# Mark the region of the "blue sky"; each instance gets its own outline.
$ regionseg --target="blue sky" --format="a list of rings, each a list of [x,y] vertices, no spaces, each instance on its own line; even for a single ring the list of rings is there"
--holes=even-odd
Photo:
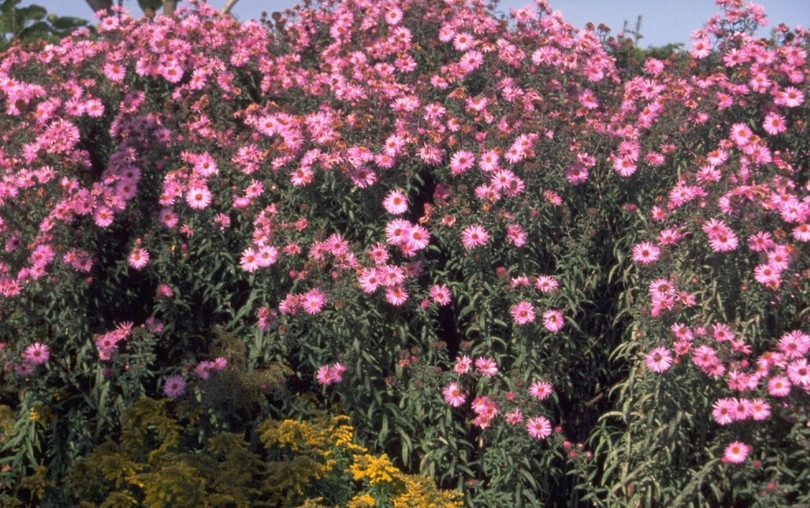
[[[562,12],[565,18],[575,26],[581,27],[591,20],[594,24],[603,23],[612,28],[614,34],[622,29],[625,19],[633,26],[638,15],[642,15],[642,46],[654,45],[659,46],[674,42],[682,42],[688,45],[689,34],[692,30],[702,27],[706,20],[717,12],[713,0],[550,0],[550,6]],[[792,27],[798,24],[810,27],[810,0],[761,0],[757,2],[765,7],[771,26],[783,22]],[[239,0],[232,13],[242,20],[260,17],[262,10],[270,13],[292,7],[296,0]],[[92,20],[92,12],[84,0],[23,0],[22,5],[36,3],[59,15],[70,15]],[[501,0],[498,9],[506,14],[510,8],[516,8],[531,4],[533,0]],[[142,15],[136,0],[124,0],[124,4],[134,16]],[[219,9],[225,4],[226,0],[209,0],[211,4]],[[768,28],[760,34],[768,35]]]

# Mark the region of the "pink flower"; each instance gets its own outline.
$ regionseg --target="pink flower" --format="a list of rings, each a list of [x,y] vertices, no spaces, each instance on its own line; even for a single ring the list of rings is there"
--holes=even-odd
[[[247,272],[253,272],[259,268],[259,259],[254,249],[249,247],[244,250],[241,257],[240,264],[241,268]]]
[[[474,163],[474,156],[471,152],[462,150],[463,151],[456,152],[451,158],[450,164],[451,174],[454,175],[459,175],[471,168]]]
[[[399,245],[404,244],[407,240],[407,233],[411,227],[411,223],[406,220],[400,219],[394,219],[386,225],[385,232],[387,242],[391,245]]]
[[[321,366],[318,370],[316,378],[319,383],[325,385],[329,385],[334,383],[338,383],[342,381],[342,376],[347,369],[344,365],[336,362],[335,364]]]
[[[456,363],[454,367],[454,371],[459,375],[465,374],[469,371],[471,367],[472,361],[470,357],[465,355],[457,358]]]
[[[658,260],[660,253],[660,249],[656,246],[648,242],[644,242],[634,246],[632,252],[632,260],[643,265],[647,265],[655,262]]]
[[[38,342],[28,346],[22,355],[23,360],[33,365],[43,364],[49,359],[49,350],[47,346]]]
[[[766,402],[761,399],[754,399],[750,404],[751,415],[754,420],[759,421],[767,419],[771,415],[770,409],[770,405]]]
[[[512,425],[516,425],[522,422],[523,418],[522,411],[518,408],[517,408],[511,412],[506,414],[505,417],[507,424]]]
[[[482,225],[470,225],[462,231],[462,242],[465,248],[470,249],[486,244],[488,240],[488,234]]]
[[[418,225],[414,225],[407,231],[405,243],[411,250],[417,251],[426,248],[429,242],[430,236],[429,232],[423,227]]]
[[[661,347],[656,347],[647,354],[645,359],[647,367],[654,372],[660,373],[669,369],[672,363],[672,358],[668,349]]]
[[[322,309],[326,302],[326,294],[321,290],[316,288],[300,296],[302,297],[300,302],[301,306],[306,313],[312,315],[319,313]]]
[[[438,305],[445,305],[449,304],[451,300],[451,296],[449,288],[445,285],[438,285],[438,284],[431,287],[429,291],[429,295],[432,300]]]
[[[164,385],[164,394],[168,397],[172,398],[176,398],[183,394],[186,387],[186,383],[184,379],[180,376],[172,376],[167,379]]]
[[[402,304],[407,300],[409,295],[401,285],[398,284],[391,286],[386,289],[386,300],[393,305],[398,306]]]
[[[521,325],[530,323],[535,320],[535,316],[534,309],[531,303],[527,301],[522,301],[512,307],[511,310],[512,317],[516,324]]]
[[[195,369],[195,372],[198,377],[205,380],[209,379],[212,370],[215,370],[213,362],[204,361],[199,363]]]
[[[537,416],[539,417],[532,418],[527,421],[527,430],[530,436],[537,439],[544,439],[551,435],[552,429],[549,420],[543,416]]]
[[[741,463],[745,461],[751,448],[750,446],[738,441],[734,441],[725,448],[723,460],[724,462],[737,463]]]
[[[810,388],[810,369],[805,358],[799,358],[789,363],[787,367],[788,378],[792,384],[800,386],[806,390]]]
[[[763,124],[763,128],[768,134],[773,135],[777,135],[785,131],[787,127],[784,116],[774,112],[770,112],[765,118]]]
[[[190,188],[186,195],[187,204],[194,209],[204,209],[209,206],[212,200],[212,196],[209,190],[204,186]]]
[[[768,391],[771,396],[778,397],[783,397],[787,396],[790,392],[792,386],[790,382],[787,377],[781,376],[775,376],[768,380]]]
[[[396,215],[398,215],[406,212],[408,208],[407,199],[403,192],[396,190],[392,190],[385,198],[382,203],[387,212]]]
[[[276,262],[278,258],[278,248],[271,246],[262,246],[259,250],[257,254],[257,262],[260,267],[266,267],[270,266]]]
[[[544,326],[547,330],[551,332],[555,332],[559,331],[562,327],[564,323],[564,319],[562,314],[560,311],[551,309],[543,313],[543,322]]]
[[[444,399],[450,406],[457,407],[463,404],[465,400],[465,397],[461,389],[457,383],[453,382],[444,388],[443,393]]]
[[[161,298],[171,298],[173,295],[173,291],[169,285],[165,284],[160,284],[157,289],[157,296]]]
[[[718,400],[713,404],[712,417],[719,425],[727,425],[734,421],[734,401],[731,399],[723,398]]]
[[[172,228],[178,223],[179,219],[175,212],[168,208],[164,208],[160,213],[160,219],[164,226],[168,228]]]
[[[98,226],[103,228],[109,226],[113,221],[114,216],[112,211],[106,207],[103,206],[96,208],[93,215],[94,223]]]
[[[148,263],[150,258],[147,250],[137,247],[132,252],[128,258],[128,262],[131,267],[135,269],[139,270],[145,267]]]
[[[529,394],[539,400],[543,400],[550,396],[554,392],[551,384],[546,382],[536,381],[530,385],[529,390]]]
[[[497,374],[498,370],[497,365],[494,360],[488,357],[479,357],[475,362],[476,367],[480,374],[486,377],[491,377]]]
[[[535,287],[544,293],[548,293],[558,287],[558,281],[554,278],[549,276],[543,275],[539,275],[536,280]]]

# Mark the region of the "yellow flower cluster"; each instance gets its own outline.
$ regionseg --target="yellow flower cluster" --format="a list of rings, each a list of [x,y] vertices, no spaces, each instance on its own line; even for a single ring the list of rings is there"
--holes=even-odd
[[[356,481],[368,480],[369,484],[373,486],[381,482],[392,483],[399,472],[390,462],[387,456],[384,453],[382,456],[376,457],[368,455],[357,456],[354,463],[350,467],[353,477]]]

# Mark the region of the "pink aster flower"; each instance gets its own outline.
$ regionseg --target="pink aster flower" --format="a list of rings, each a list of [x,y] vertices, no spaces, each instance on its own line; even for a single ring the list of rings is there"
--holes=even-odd
[[[787,377],[783,376],[775,376],[770,378],[768,382],[768,391],[771,396],[778,397],[783,397],[787,396],[790,392],[792,386],[790,382]]]
[[[148,263],[150,258],[148,251],[137,246],[132,252],[128,258],[128,264],[133,268],[139,270],[145,267]]]
[[[787,127],[784,116],[774,112],[770,112],[765,118],[763,124],[763,128],[768,134],[773,135],[777,135],[785,131]]]
[[[800,358],[792,361],[788,364],[787,369],[788,378],[793,385],[797,385],[807,390],[810,386],[810,369],[805,358]]]
[[[545,275],[541,275],[536,278],[535,287],[545,294],[552,291],[558,287],[558,282],[555,278]]]
[[[544,439],[551,435],[552,430],[551,425],[549,420],[543,416],[537,416],[539,417],[532,418],[527,421],[527,430],[530,436],[537,439]]]
[[[462,231],[462,242],[465,248],[470,249],[486,244],[488,240],[488,232],[480,225],[470,225]]]
[[[465,397],[461,389],[457,383],[453,382],[444,388],[443,393],[444,399],[450,406],[457,407],[463,404],[465,400]]]
[[[516,324],[521,325],[530,323],[535,320],[535,316],[534,309],[531,303],[527,301],[522,301],[512,307],[511,310],[512,317]]]
[[[669,350],[663,347],[656,347],[647,354],[645,359],[647,367],[654,372],[660,373],[669,369],[672,363],[672,358]]]
[[[395,285],[391,286],[386,289],[386,300],[393,305],[398,306],[404,303],[408,299],[409,295],[405,290],[399,283]]]
[[[454,367],[454,371],[459,375],[466,374],[471,369],[472,361],[470,357],[465,355],[457,358],[456,363]]]
[[[770,409],[770,405],[762,399],[755,399],[750,402],[751,417],[757,421],[761,421],[767,419],[771,415]]]
[[[391,245],[399,245],[404,244],[407,240],[407,233],[412,225],[407,220],[399,219],[394,219],[386,225],[385,232],[387,242]]]
[[[301,296],[300,305],[307,314],[313,315],[319,313],[322,309],[326,302],[326,294],[321,290],[317,288],[309,291]]]
[[[382,203],[387,212],[396,215],[398,215],[406,212],[408,208],[407,200],[405,194],[398,190],[392,190],[385,198]]]
[[[487,377],[491,377],[495,375],[498,371],[497,365],[494,360],[488,357],[480,357],[475,360],[475,365],[479,373],[483,376]]]
[[[253,272],[259,268],[259,258],[256,252],[253,248],[249,247],[243,251],[242,256],[240,261],[240,265],[242,269],[248,272]]]
[[[505,417],[507,424],[512,425],[516,425],[522,422],[523,418],[522,411],[518,408],[517,408],[511,412],[506,414]]]
[[[562,327],[564,323],[564,319],[562,314],[560,311],[551,309],[543,313],[543,322],[544,326],[547,330],[551,332],[555,332],[559,331]]]
[[[724,462],[737,463],[741,463],[745,461],[749,452],[750,452],[751,448],[750,446],[738,441],[734,441],[725,448],[723,460]]]
[[[212,200],[212,196],[207,187],[201,186],[197,187],[193,187],[189,189],[186,195],[186,201],[189,206],[194,209],[204,209],[209,206]]]
[[[660,249],[651,243],[647,242],[643,242],[634,246],[632,252],[632,258],[634,262],[646,265],[656,262],[658,260],[660,253]]]
[[[430,298],[438,305],[445,305],[449,304],[451,300],[451,296],[449,288],[445,285],[436,284],[430,288],[429,293]]]
[[[421,226],[417,225],[412,225],[406,233],[405,242],[408,247],[413,250],[416,251],[426,248],[429,243],[430,237],[428,230]]]
[[[720,398],[713,404],[712,417],[719,425],[728,425],[734,421],[734,400],[726,398]]]
[[[49,350],[47,346],[38,342],[28,346],[25,351],[21,355],[24,361],[33,365],[43,364],[49,359]]]
[[[113,221],[114,216],[113,211],[106,207],[102,206],[95,209],[93,216],[94,222],[97,226],[102,227],[106,227],[110,225]]]
[[[539,400],[543,400],[550,396],[554,392],[551,384],[546,382],[536,381],[531,384],[529,388],[529,394]]]
[[[199,363],[195,369],[195,374],[200,378],[204,380],[209,379],[211,372],[215,370],[213,362],[208,361],[204,361]]]
[[[451,157],[450,166],[451,174],[456,176],[462,174],[472,167],[474,163],[474,155],[468,151],[463,150],[458,152],[457,152]]]
[[[184,379],[180,376],[172,376],[167,379],[164,385],[164,394],[168,397],[172,398],[176,398],[180,396],[184,393],[186,387],[186,383]]]
[[[335,363],[330,365],[324,365],[319,368],[316,377],[317,380],[320,384],[327,385],[342,382],[342,376],[347,369],[345,366],[339,363]]]
[[[179,222],[179,218],[175,212],[168,208],[164,208],[160,213],[160,220],[166,228],[172,228]]]

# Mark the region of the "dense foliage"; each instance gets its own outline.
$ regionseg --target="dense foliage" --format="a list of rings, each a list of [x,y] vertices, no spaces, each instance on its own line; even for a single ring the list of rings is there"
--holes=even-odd
[[[755,503],[782,506],[807,504],[810,372],[805,295],[810,280],[806,60],[810,32],[779,25],[768,40],[751,36],[765,15],[757,5],[718,0],[722,12],[696,33],[689,53],[646,54],[602,28],[575,29],[542,0],[501,18],[480,1],[332,0],[241,24],[200,3],[171,17],[130,18],[118,10],[100,19],[97,36],[81,29],[54,45],[13,46],[0,61],[0,237],[0,334],[3,416],[0,496],[39,506],[65,506],[90,491],[118,496],[110,506],[156,506],[142,475],[160,478],[164,496],[220,495],[211,479],[238,454],[245,488],[226,495],[282,503],[266,487],[270,427],[307,418],[310,405],[349,415],[357,443],[412,473],[426,473],[442,487],[461,490],[469,506],[711,506]],[[359,459],[330,471],[310,463],[301,474],[314,480],[373,482]],[[146,406],[163,415],[133,426],[133,411]],[[372,505],[396,504],[393,493],[370,492]],[[346,503],[350,490],[329,491],[328,505]],[[292,460],[315,460],[309,451]]]

